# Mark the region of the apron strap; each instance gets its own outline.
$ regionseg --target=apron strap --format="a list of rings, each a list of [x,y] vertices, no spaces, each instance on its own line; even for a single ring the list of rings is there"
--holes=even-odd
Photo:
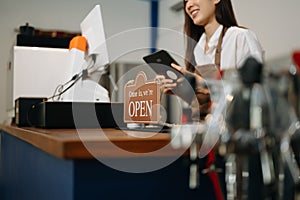
[[[225,34],[228,29],[228,27],[223,27],[221,34],[219,38],[218,43],[216,48],[215,59],[215,64],[218,68],[219,69],[220,69],[221,53],[221,49],[223,38]]]
[[[213,172],[208,174],[209,177],[212,182],[214,188],[216,200],[224,200],[224,195],[222,191],[220,183],[218,174],[215,172]],[[215,64],[218,68],[220,73],[220,76],[222,76],[222,71],[220,70],[221,52],[221,47],[224,35],[228,28],[227,27],[223,27],[221,34],[219,38],[216,50],[215,57]],[[206,167],[208,167],[214,163],[215,161],[215,154],[214,150],[211,150],[208,154],[208,161],[207,159]],[[220,77],[216,78],[219,79]]]

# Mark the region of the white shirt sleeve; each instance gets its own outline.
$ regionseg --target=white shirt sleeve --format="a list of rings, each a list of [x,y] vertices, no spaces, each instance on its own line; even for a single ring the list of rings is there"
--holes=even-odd
[[[261,45],[254,32],[248,29],[237,27],[230,27],[225,34],[222,44],[221,55],[221,69],[223,70],[241,67],[246,59],[251,56],[258,60],[259,62],[263,63],[264,50],[262,49]],[[210,64],[215,64],[215,50],[217,46],[218,40],[222,27],[220,26],[213,36],[214,40],[210,41],[210,47],[209,51],[205,52],[204,50],[205,42],[206,38],[204,33],[195,47],[194,52],[195,60],[197,65],[200,66]]]
[[[246,59],[251,56],[255,58],[258,61],[262,63],[263,61],[263,56],[264,52],[255,34],[250,30],[237,27],[233,27],[228,30],[228,31],[225,35],[225,36],[223,40],[222,51],[221,59],[222,59],[221,63],[221,67],[223,70],[226,69],[234,67],[238,68],[241,67]]]

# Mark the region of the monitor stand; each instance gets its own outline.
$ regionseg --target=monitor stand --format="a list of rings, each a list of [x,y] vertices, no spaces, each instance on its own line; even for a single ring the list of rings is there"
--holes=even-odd
[[[62,101],[82,102],[110,102],[109,94],[107,90],[103,87],[94,81],[92,80],[81,80],[77,82],[76,82],[74,86],[62,96]]]

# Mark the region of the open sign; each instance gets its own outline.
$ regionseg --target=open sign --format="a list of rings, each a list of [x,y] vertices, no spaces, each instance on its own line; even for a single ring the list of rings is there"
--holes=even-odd
[[[158,123],[160,114],[159,86],[157,82],[153,81],[148,81],[145,72],[140,71],[137,75],[135,80],[128,81],[124,87],[124,122],[129,123],[129,122],[142,123]]]

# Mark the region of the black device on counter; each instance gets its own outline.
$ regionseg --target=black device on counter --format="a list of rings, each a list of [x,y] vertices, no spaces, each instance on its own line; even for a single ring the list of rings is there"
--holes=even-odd
[[[38,104],[44,101],[46,101],[47,98],[43,97],[20,97],[15,100],[15,122],[17,126],[22,127],[31,126],[31,123],[36,123],[38,119],[37,120],[36,116],[32,116],[30,111],[34,105]]]
[[[49,101],[45,98],[39,98],[24,97],[18,98],[15,102],[15,117],[16,125],[20,127],[30,126],[44,128],[111,128],[124,127],[125,125],[123,118],[123,103],[99,102],[73,102]]]
[[[123,103],[97,102],[53,102],[42,102],[36,105],[31,111],[32,115],[35,115],[38,120],[33,126],[44,128],[109,128],[116,128],[119,126],[124,126],[123,113]]]

